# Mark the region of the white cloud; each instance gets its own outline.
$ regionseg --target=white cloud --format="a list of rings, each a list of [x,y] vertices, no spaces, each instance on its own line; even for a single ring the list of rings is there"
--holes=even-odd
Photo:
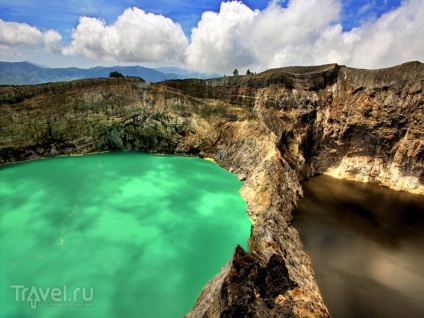
[[[20,55],[24,50],[37,48],[44,46],[47,52],[52,53],[61,53],[61,48],[60,44],[62,39],[61,35],[57,31],[51,30],[43,32],[36,28],[25,23],[9,22],[0,19],[0,49],[3,55]]]
[[[235,1],[222,3],[219,13],[209,12],[204,13],[198,25],[192,32],[192,42],[186,54],[187,64],[198,70],[209,72],[228,72],[235,68],[249,67],[263,69],[293,63],[297,64],[306,62],[304,49],[310,51],[314,40],[329,24],[338,19],[339,7],[337,0],[291,0],[286,9],[279,6],[277,1],[273,1],[264,11],[253,11],[241,2]]]
[[[358,11],[360,14],[364,14],[369,12],[374,6],[375,8],[376,3],[375,0],[371,2],[369,2],[360,7]]]
[[[189,66],[198,71],[231,73],[234,68],[245,69],[249,68],[255,72],[270,68],[292,65],[311,65],[331,63],[345,64],[353,67],[376,68],[391,66],[411,60],[423,60],[424,53],[424,1],[418,0],[403,1],[400,7],[383,15],[378,19],[373,19],[350,31],[344,31],[338,21],[340,17],[341,0],[290,0],[285,8],[278,5],[278,1],[272,1],[264,11],[253,11],[241,2],[234,1],[222,3],[219,13],[205,12],[198,26],[192,30],[192,41],[186,52],[186,61]]]
[[[175,62],[177,63],[182,61],[184,52],[188,44],[188,41],[183,32],[180,25],[175,23],[170,19],[163,16],[150,13],[146,13],[142,10],[137,8],[126,9],[112,25],[106,25],[105,22],[95,18],[81,17],[77,28],[73,30],[72,39],[72,43],[67,47],[63,51],[65,55],[75,55],[80,54],[94,60],[99,60],[129,62]]]
[[[16,46],[19,45],[32,45],[32,46],[40,44],[42,41],[42,32],[36,28],[24,23],[11,22],[7,22],[0,19],[0,43],[4,45]]]
[[[61,43],[62,38],[61,35],[56,31],[53,30],[49,30],[43,33],[43,39],[45,46],[46,50],[50,53],[54,53],[58,54],[62,52]]]
[[[359,68],[375,68],[386,67],[412,60],[424,60],[424,0],[404,0],[398,8],[383,15],[379,18],[372,16],[360,26],[349,31],[344,31],[340,21],[342,0],[295,0],[283,1],[273,0],[265,10],[252,10],[240,1],[222,2],[219,12],[204,12],[198,24],[192,31],[190,44],[179,24],[164,16],[146,12],[137,8],[128,8],[110,25],[97,18],[81,17],[77,26],[72,32],[72,42],[64,48],[61,47],[62,36],[55,30],[44,31],[24,23],[6,22],[0,19],[0,50],[2,56],[24,56],[28,58],[32,55],[44,53],[64,53],[63,58],[78,58],[87,57],[96,63],[149,63],[185,64],[191,69],[204,72],[218,72],[229,74],[237,67],[242,74],[248,67],[251,71],[262,71],[269,68],[293,65],[313,65],[331,63],[337,63]],[[366,7],[361,7],[362,11],[373,11]]]
[[[373,24],[363,26],[356,32],[361,34],[361,38],[356,44],[352,54],[351,59],[347,61],[348,65],[370,68],[374,68],[385,67],[412,60],[419,60],[423,61],[424,57],[424,2],[420,0],[403,1],[401,7],[385,14]]]
[[[240,2],[225,2],[221,4],[221,8],[219,13],[211,12],[204,12],[197,28],[192,30],[191,38],[192,42],[186,52],[186,62],[195,69],[208,72],[227,71],[236,67],[252,64],[257,60],[254,43],[249,38],[255,18],[259,13],[258,11],[253,11],[245,5]]]
[[[413,0],[409,1],[404,1],[399,8],[385,14],[373,22],[366,23],[348,32],[343,32],[340,25],[329,27],[315,42],[313,49],[317,54],[317,58],[313,59],[314,64],[318,64],[334,62],[354,67],[367,68],[378,68],[387,67],[413,60],[423,60],[424,54],[424,21],[422,18],[424,14],[424,3],[420,0]]]

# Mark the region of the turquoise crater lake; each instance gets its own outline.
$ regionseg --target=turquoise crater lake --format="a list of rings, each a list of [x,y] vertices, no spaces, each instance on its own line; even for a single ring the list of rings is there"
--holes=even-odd
[[[138,153],[108,153],[75,157],[65,157],[39,160],[0,167],[0,317],[156,317],[182,317],[194,304],[201,289],[228,261],[237,243],[245,247],[250,233],[250,222],[245,210],[246,205],[238,193],[242,183],[235,176],[211,162],[202,159],[173,156],[160,156]]]

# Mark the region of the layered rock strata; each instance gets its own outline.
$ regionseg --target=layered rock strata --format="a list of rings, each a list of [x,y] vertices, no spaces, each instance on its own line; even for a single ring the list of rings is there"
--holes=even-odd
[[[411,62],[396,67],[379,70],[360,70],[337,65],[327,65],[316,67],[298,67],[270,70],[257,75],[229,77],[207,80],[184,80],[150,84],[138,78],[98,79],[30,86],[0,86],[0,164],[45,157],[107,151],[141,151],[211,157],[223,167],[236,174],[244,181],[240,194],[247,201],[247,213],[253,222],[247,253],[238,247],[226,266],[204,288],[188,317],[329,317],[316,284],[308,256],[304,253],[297,231],[291,226],[292,212],[302,192],[299,182],[315,174],[326,173],[336,177],[376,183],[396,189],[424,195],[424,122],[423,107],[424,65],[418,62]]]

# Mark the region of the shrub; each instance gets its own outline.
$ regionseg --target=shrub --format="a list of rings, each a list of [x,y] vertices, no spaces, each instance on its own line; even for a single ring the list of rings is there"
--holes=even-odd
[[[124,77],[122,74],[117,71],[114,71],[110,73],[109,76],[110,77]]]

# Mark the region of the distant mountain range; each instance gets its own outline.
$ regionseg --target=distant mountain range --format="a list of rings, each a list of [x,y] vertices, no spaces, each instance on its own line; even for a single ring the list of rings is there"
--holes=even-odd
[[[0,62],[0,85],[25,85],[38,84],[50,82],[69,81],[79,79],[109,77],[110,72],[117,71],[125,76],[138,76],[149,82],[159,82],[172,79],[197,78],[206,79],[204,78],[219,77],[220,75],[216,74],[210,75],[187,71],[176,67],[166,67],[155,69],[138,66],[125,66],[103,67],[96,67],[88,69],[74,68],[76,67],[66,68],[50,68],[42,66],[29,62]]]

